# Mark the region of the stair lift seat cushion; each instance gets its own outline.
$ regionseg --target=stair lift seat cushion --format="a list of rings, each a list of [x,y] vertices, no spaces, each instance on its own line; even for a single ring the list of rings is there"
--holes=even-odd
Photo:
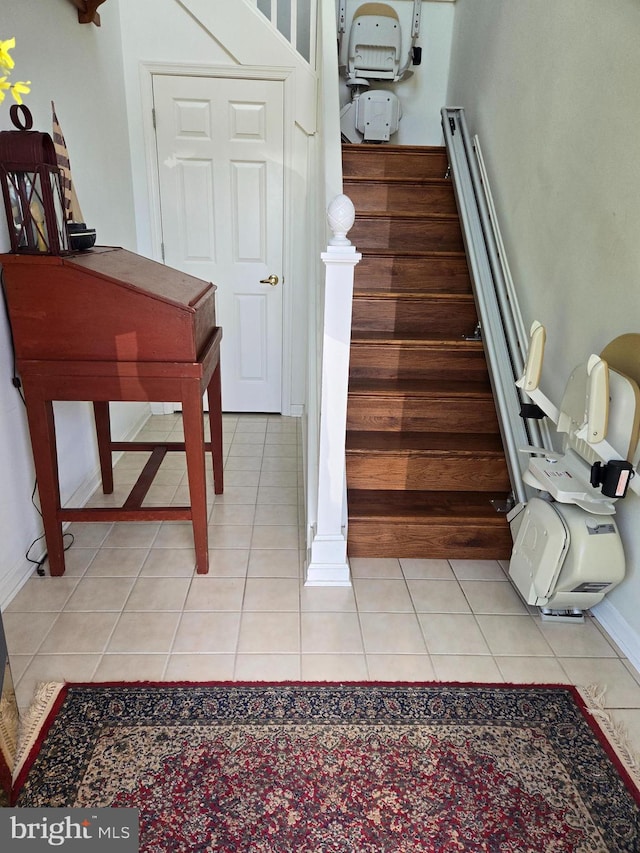
[[[397,14],[391,7],[381,3],[364,3],[354,14],[349,36],[347,67],[347,79],[364,78],[365,82],[369,79],[397,81],[400,67],[401,39],[401,29]]]
[[[382,89],[363,93],[356,101],[356,128],[363,134],[365,142],[378,142],[389,141],[390,135],[398,130],[401,113],[400,102],[394,93]]]

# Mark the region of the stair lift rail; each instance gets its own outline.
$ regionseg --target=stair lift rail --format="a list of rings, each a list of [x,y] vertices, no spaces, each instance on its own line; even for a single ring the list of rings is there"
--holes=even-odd
[[[523,373],[527,344],[527,339],[508,270],[481,156],[475,149],[468,132],[463,109],[446,107],[441,110],[443,130],[460,218],[480,325],[510,478],[515,503],[524,504],[534,493],[524,480],[523,475],[528,465],[528,459],[519,449],[528,445],[544,446],[548,443],[542,439],[538,422],[524,419],[521,415],[522,398],[515,383]]]

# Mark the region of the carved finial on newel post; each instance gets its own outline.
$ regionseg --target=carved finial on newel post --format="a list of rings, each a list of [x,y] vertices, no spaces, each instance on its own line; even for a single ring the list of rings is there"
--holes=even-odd
[[[335,197],[329,205],[327,213],[328,217],[328,222],[333,235],[329,242],[329,246],[344,247],[352,245],[350,240],[346,236],[354,224],[355,218],[355,209],[351,199],[347,196],[342,194]]]

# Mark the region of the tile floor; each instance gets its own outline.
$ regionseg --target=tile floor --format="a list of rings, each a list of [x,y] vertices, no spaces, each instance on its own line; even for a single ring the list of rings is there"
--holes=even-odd
[[[211,487],[209,575],[195,576],[190,523],[73,524],[74,543],[67,555],[67,571],[61,579],[33,575],[3,614],[19,703],[27,706],[36,683],[46,680],[387,680],[570,683],[606,687],[606,705],[627,730],[634,749],[640,753],[640,676],[590,616],[582,626],[547,623],[521,602],[498,561],[399,559],[352,559],[353,588],[304,588],[304,540],[300,421],[277,416],[224,415],[225,493],[214,498]],[[187,503],[183,455],[169,454],[148,497],[150,503]],[[122,502],[143,463],[143,454],[128,453],[117,463],[115,497],[94,496],[92,503]],[[181,433],[181,416],[153,416],[139,435],[177,440]]]

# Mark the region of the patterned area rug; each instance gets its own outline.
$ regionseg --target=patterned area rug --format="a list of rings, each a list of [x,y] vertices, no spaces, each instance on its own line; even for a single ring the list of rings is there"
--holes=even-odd
[[[640,849],[640,795],[574,688],[447,685],[342,684],[162,685],[66,685],[20,777],[17,806],[139,807],[141,851],[223,851],[229,853],[410,853],[465,851],[472,853],[638,853]]]

